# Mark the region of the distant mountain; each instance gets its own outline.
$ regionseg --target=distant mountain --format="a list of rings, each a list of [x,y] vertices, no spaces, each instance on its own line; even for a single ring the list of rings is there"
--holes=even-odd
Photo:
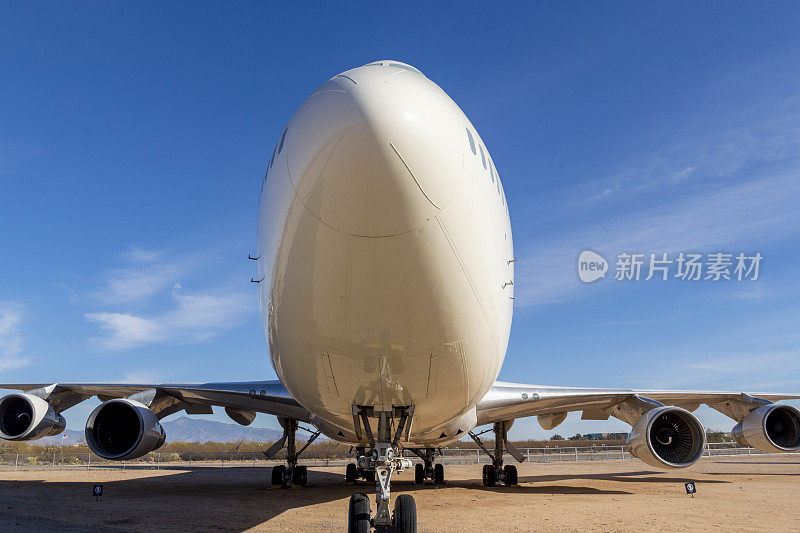
[[[271,442],[282,438],[282,431],[268,428],[258,428],[243,426],[236,424],[186,417],[182,417],[162,424],[167,436],[167,442],[233,442],[241,440],[257,442]]]
[[[241,440],[257,442],[272,442],[281,438],[283,432],[277,429],[248,427],[237,424],[185,417],[162,423],[167,437],[167,442],[233,442]],[[67,430],[60,434],[31,442],[31,444],[54,444],[73,445],[85,441],[85,435],[83,430]],[[302,438],[305,434],[297,436]]]
[[[27,442],[32,445],[61,444],[67,446],[73,445],[85,442],[85,432],[82,430],[70,430],[68,429],[58,435],[44,438],[34,441]]]

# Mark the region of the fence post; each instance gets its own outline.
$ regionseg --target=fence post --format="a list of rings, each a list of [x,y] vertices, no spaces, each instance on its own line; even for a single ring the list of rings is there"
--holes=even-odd
[[[476,464],[480,464],[480,458],[479,456],[480,452],[478,448],[476,448]]]
[[[17,470],[18,466],[18,462],[19,454],[16,454],[15,461],[15,471]]]
[[[578,448],[576,447],[574,448],[575,454],[575,460],[577,463],[578,459]]]
[[[91,454],[87,454],[87,470],[91,469],[90,468],[91,460]]]
[[[55,470],[55,461],[56,455],[54,452],[53,454],[52,469]]]

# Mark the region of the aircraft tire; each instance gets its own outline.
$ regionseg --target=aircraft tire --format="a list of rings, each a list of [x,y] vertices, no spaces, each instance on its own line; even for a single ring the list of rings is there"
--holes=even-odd
[[[493,465],[483,465],[483,485],[487,487],[494,487],[496,484],[496,475],[495,470]]]
[[[517,469],[515,465],[505,465],[504,470],[505,478],[504,482],[506,486],[514,486],[518,484]]]
[[[366,494],[358,493],[351,496],[349,501],[348,524],[348,533],[370,533],[371,528],[370,515],[370,503]]]
[[[293,484],[297,485],[301,487],[307,487],[307,466],[296,466],[293,475]]]
[[[406,493],[398,497],[395,502],[394,517],[395,531],[398,533],[417,533],[417,515],[416,504],[414,498]]]
[[[444,469],[442,464],[434,464],[434,484],[444,484],[445,479],[444,478]]]
[[[346,467],[345,483],[350,485],[355,484],[357,476],[357,469],[355,463],[349,463]]]
[[[283,486],[283,473],[285,470],[285,465],[279,465],[272,468],[271,475],[271,485],[276,488]]]

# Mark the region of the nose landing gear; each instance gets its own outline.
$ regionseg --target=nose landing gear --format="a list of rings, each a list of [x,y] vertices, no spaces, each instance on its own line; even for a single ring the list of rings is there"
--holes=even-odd
[[[393,473],[411,467],[411,460],[402,457],[402,449],[399,445],[400,438],[408,430],[414,407],[395,408],[391,411],[374,412],[372,408],[354,406],[353,414],[357,437],[361,438],[362,425],[371,449],[368,454],[364,447],[364,454],[358,457],[357,468],[374,472],[375,480],[377,509],[374,518],[370,519],[369,499],[363,494],[354,494],[350,500],[348,519],[348,532],[353,533],[368,533],[372,526],[378,531],[394,531],[398,533],[417,533],[416,505],[411,495],[402,495],[396,499],[393,513],[390,509],[390,484]],[[373,437],[368,417],[370,413],[378,417],[377,438]],[[392,423],[395,417],[399,419],[392,438]]]

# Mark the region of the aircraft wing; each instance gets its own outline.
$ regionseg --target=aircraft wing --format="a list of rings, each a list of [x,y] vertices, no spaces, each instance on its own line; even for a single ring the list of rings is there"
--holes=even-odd
[[[611,416],[616,416],[616,408],[631,402],[651,400],[665,405],[672,405],[693,411],[703,403],[738,421],[756,405],[786,399],[800,399],[800,394],[778,393],[745,393],[741,392],[617,389],[562,387],[510,383],[497,381],[477,406],[478,425],[508,421],[523,417],[538,416],[541,426],[550,430],[561,422],[568,412],[583,411],[581,418],[591,420],[604,420]]]
[[[132,398],[143,403],[152,409],[159,418],[183,410],[190,414],[211,414],[211,406],[224,407],[233,420],[245,425],[259,412],[308,422],[310,413],[298,403],[278,380],[265,381],[204,383],[206,384],[124,384],[74,383],[0,384],[0,389],[22,390],[40,397],[48,402],[58,413],[96,395],[102,402],[115,398]]]

